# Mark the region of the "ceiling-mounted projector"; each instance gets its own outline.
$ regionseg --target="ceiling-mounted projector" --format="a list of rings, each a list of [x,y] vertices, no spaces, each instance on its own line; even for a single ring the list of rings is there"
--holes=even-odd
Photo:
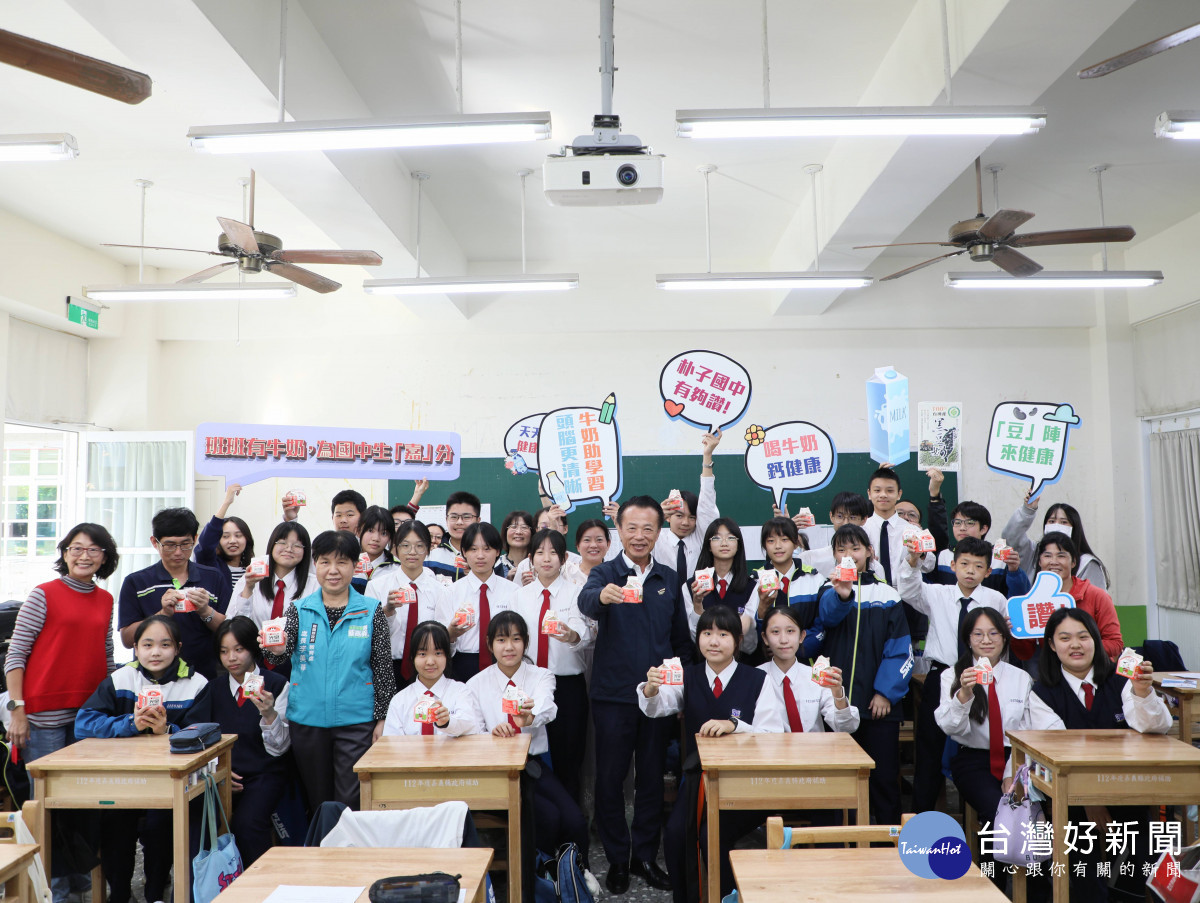
[[[663,194],[663,156],[652,154],[637,137],[620,135],[619,117],[608,113],[595,116],[592,135],[579,137],[560,154],[548,156],[543,165],[543,181],[547,200],[550,204],[560,206],[596,206],[653,204],[661,201]]]

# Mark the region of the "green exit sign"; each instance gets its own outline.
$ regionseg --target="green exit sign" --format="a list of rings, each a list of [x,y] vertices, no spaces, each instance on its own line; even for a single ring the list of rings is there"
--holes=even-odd
[[[68,320],[73,323],[92,329],[98,330],[99,326],[99,311],[89,309],[74,303],[68,301]]]

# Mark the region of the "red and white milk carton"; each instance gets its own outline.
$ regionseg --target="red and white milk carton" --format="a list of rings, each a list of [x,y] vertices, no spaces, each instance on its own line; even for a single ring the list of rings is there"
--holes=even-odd
[[[469,605],[464,605],[456,610],[454,613],[453,625],[461,628],[468,629],[475,626],[476,622],[476,613],[474,608]]]
[[[857,567],[852,557],[848,556],[844,556],[834,570],[832,577],[833,580],[845,582],[855,582],[858,578],[858,574]]]
[[[681,509],[683,505],[682,495],[678,489],[672,489],[668,496],[668,504],[672,511],[676,511]]]
[[[260,674],[255,673],[245,674],[242,684],[242,691],[245,696],[258,695],[262,691],[264,684],[264,677]]]
[[[275,618],[264,621],[262,628],[264,646],[269,647],[283,646],[286,642],[286,617]]]
[[[164,695],[162,690],[156,687],[144,687],[139,693],[137,699],[136,706],[139,710],[162,705],[164,700]]]
[[[714,586],[715,568],[710,566],[709,568],[697,570],[694,575],[695,587],[697,593],[705,593],[712,592]]]
[[[815,659],[811,668],[812,676],[812,681],[820,686],[827,686],[827,680],[826,673],[831,666],[829,658],[822,655]]]
[[[992,569],[1003,569],[1007,567],[1010,555],[1016,554],[1015,550],[1008,546],[1002,538],[1000,541],[993,545]]]
[[[1144,661],[1143,657],[1126,646],[1117,661],[1116,673],[1131,679],[1135,678],[1139,673],[1139,666]]]
[[[796,514],[804,519],[804,524],[806,527],[815,525],[815,519],[811,511],[808,507],[801,507]]]
[[[779,575],[775,568],[763,568],[758,571],[758,578],[757,585],[760,592],[767,593],[778,591],[781,587]]]
[[[517,686],[507,686],[502,697],[502,711],[507,714],[516,715],[527,713],[531,711],[535,701]]]
[[[245,577],[264,578],[268,576],[268,563],[266,557],[257,557],[252,559],[245,571]]]
[[[454,565],[456,569],[465,571],[469,569],[469,566],[465,558],[461,554],[455,556]]]
[[[683,686],[683,667],[679,658],[675,657],[664,660],[660,668],[661,681],[664,686]]]
[[[421,723],[435,723],[436,719],[433,713],[434,708],[441,703],[436,697],[421,696],[414,707],[414,722]]]
[[[196,605],[187,597],[188,588],[180,586],[179,591],[182,595],[176,600],[174,607],[175,612],[179,613],[184,612],[192,612],[196,611]]]
[[[936,543],[930,531],[911,528],[904,532],[903,536],[903,540],[906,546],[911,550],[921,554],[928,552],[932,552],[936,550]]]
[[[364,552],[360,554],[356,563],[353,576],[356,577],[368,577],[371,571],[371,557],[368,553]]]
[[[406,585],[389,592],[387,600],[391,605],[404,605],[418,602],[417,592],[411,585]]]
[[[285,493],[282,499],[282,506],[285,508],[298,507],[302,507],[306,506],[306,496],[304,492],[292,490]]]
[[[985,658],[975,660],[974,667],[977,685],[986,687],[994,682],[994,674],[992,666],[989,660]]]
[[[565,634],[568,628],[565,622],[557,612],[552,609],[548,609],[546,614],[541,623],[540,630],[541,634],[548,636],[561,636]]]
[[[623,591],[623,603],[643,603],[643,587],[641,579],[634,576],[629,576]]]

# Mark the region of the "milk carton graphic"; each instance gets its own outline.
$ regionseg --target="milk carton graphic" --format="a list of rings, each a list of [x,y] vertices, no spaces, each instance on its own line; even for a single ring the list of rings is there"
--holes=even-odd
[[[910,425],[908,379],[890,366],[875,369],[873,376],[866,381],[870,454],[872,459],[880,463],[898,464],[910,458]]]

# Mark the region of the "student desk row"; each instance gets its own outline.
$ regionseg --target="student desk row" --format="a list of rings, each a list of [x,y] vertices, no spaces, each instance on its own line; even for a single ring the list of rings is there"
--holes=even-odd
[[[16,900],[20,903],[37,903],[32,882],[29,875],[29,869],[34,865],[34,857],[39,851],[39,844],[13,844],[5,843],[0,845],[0,883],[5,901]]]
[[[1194,680],[1193,672],[1157,672],[1153,674],[1154,685],[1164,697],[1172,697],[1178,700],[1178,705],[1167,704],[1178,720],[1178,736],[1180,741],[1189,745],[1193,744],[1196,716],[1195,701],[1200,692],[1200,681],[1196,681],[1198,687],[1171,687],[1165,688],[1161,685],[1165,679],[1181,677]],[[1196,833],[1191,820],[1184,817],[1184,842],[1187,846],[1196,842]]]

